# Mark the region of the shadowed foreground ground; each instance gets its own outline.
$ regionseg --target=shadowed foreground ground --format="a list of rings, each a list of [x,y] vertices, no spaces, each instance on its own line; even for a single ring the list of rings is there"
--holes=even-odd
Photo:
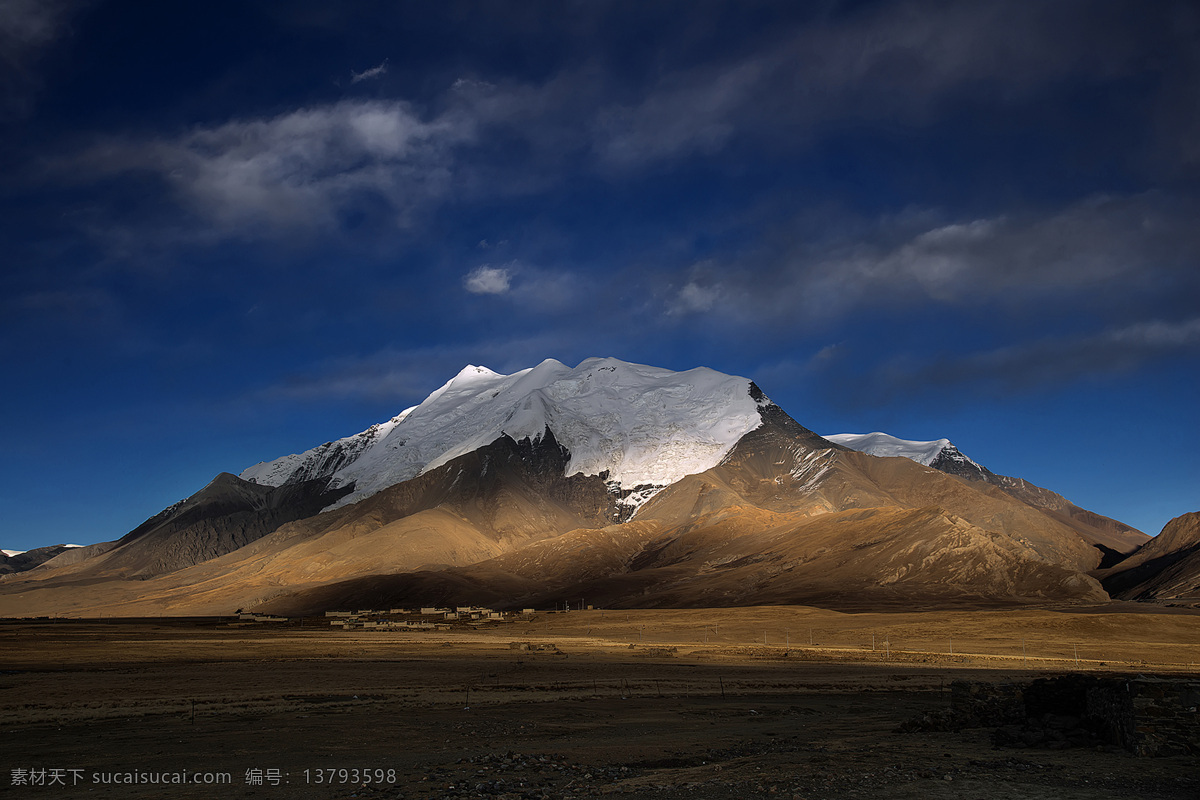
[[[994,749],[988,729],[901,734],[896,726],[920,714],[946,708],[952,679],[1004,681],[1075,670],[1117,674],[1195,674],[1200,658],[1200,616],[1155,608],[1108,613],[1046,610],[847,614],[803,608],[549,614],[490,628],[414,633],[329,630],[325,623],[256,625],[190,621],[0,623],[0,727],[4,758],[0,789],[4,797],[325,798],[548,797],[763,798],[1194,798],[1200,796],[1200,765],[1194,757],[1139,759],[1112,749]],[[104,784],[105,773],[180,773],[228,773],[228,785],[188,786]],[[60,780],[68,785],[21,786],[24,769],[32,780]],[[514,642],[547,649],[513,649]]]

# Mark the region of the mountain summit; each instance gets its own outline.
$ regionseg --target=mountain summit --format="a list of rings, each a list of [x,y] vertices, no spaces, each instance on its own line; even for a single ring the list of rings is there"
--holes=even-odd
[[[595,357],[572,368],[552,359],[509,375],[469,365],[419,404],[363,432],[231,474],[224,472],[191,497],[166,509],[118,540],[70,551],[26,572],[0,577],[0,614],[221,614],[245,607],[296,615],[334,608],[482,604],[504,607],[536,607],[580,597],[614,607],[806,604],[845,608],[1028,602],[1101,602],[1109,597],[1091,572],[1131,549],[1126,526],[1079,509],[1048,490],[992,473],[943,440],[913,442],[879,434],[820,437],[773,404],[752,381],[701,367],[681,372]]]
[[[984,479],[987,470],[963,454],[946,438],[928,441],[903,440],[880,431],[866,434],[828,434],[824,438],[853,450],[879,457],[904,457],[923,465],[951,474],[970,479]]]
[[[744,435],[762,424],[760,409],[771,404],[749,380],[701,367],[681,372],[629,363],[612,358],[590,358],[571,369],[553,358],[507,376],[471,364],[417,405],[358,434],[296,454],[252,466],[241,473],[242,480],[274,487],[314,479],[329,479],[329,489],[354,486],[336,505],[348,505],[490,444],[501,437],[537,442],[548,429],[571,455],[565,471],[603,477],[632,512],[656,491],[686,476],[714,467]]]

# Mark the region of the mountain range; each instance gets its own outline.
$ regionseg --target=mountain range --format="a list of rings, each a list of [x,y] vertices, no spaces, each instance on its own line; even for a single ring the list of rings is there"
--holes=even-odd
[[[819,436],[798,423],[749,380],[703,368],[677,372],[605,358],[587,360],[572,368],[551,359],[508,376],[470,365],[419,404],[361,433],[214,478],[208,485],[114,541],[68,550],[29,569],[0,577],[0,615],[227,614],[239,608],[295,614],[342,608],[478,603],[503,608],[583,601],[610,607],[672,607],[796,603],[842,608],[1107,601],[1114,592],[1147,597],[1184,596],[1197,586],[1196,525],[1172,534],[1166,553],[1140,557],[1160,541],[1018,478],[995,475],[943,439],[918,443],[878,433]]]

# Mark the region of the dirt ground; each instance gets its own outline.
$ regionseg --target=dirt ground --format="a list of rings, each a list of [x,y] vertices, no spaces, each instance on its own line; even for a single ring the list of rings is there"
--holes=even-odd
[[[1196,675],[1200,657],[1200,616],[1177,609],[1113,606],[1102,609],[1027,609],[850,615],[800,607],[674,611],[544,613],[507,624],[416,633],[333,629],[323,621],[251,624],[222,621],[0,621],[0,796],[106,798],[583,798],[610,795],[632,798],[1200,798],[1200,758],[1137,758],[1109,746],[1055,750],[994,748],[990,729],[899,733],[904,721],[947,708],[952,680],[1010,681],[1066,672]],[[228,782],[206,785],[149,784],[185,773]]]

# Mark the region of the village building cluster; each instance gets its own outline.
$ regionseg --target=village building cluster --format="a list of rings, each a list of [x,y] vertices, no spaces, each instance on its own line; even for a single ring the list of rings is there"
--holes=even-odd
[[[531,616],[535,609],[524,609],[520,612],[506,612],[484,607],[470,606],[451,607],[424,607],[412,609],[397,608],[382,610],[328,611],[324,613],[331,626],[340,627],[345,630],[355,629],[370,630],[448,630],[454,625],[480,625],[499,622],[512,621],[518,618]]]

